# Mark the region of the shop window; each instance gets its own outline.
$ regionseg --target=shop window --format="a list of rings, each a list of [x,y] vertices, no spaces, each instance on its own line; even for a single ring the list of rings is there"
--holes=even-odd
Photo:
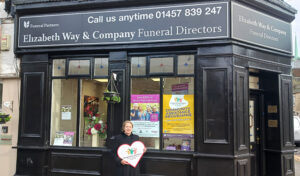
[[[133,133],[139,135],[142,142],[150,149],[159,149],[160,143],[160,84],[160,78],[133,78],[131,81],[131,100],[130,119],[134,126]]]
[[[53,76],[58,77],[64,77],[65,75],[66,59],[56,59],[54,60],[53,61]]]
[[[68,75],[89,75],[90,73],[90,60],[88,59],[84,60],[70,60],[69,63],[68,71]]]
[[[162,108],[163,114],[162,116],[163,120],[163,146],[164,150],[194,151],[194,77],[176,77],[174,78],[163,78],[163,104]]]
[[[131,75],[136,76],[142,76],[146,75],[146,57],[132,57],[131,60]]]
[[[178,58],[178,74],[186,74],[184,75],[189,74],[194,74],[194,55],[179,55]]]
[[[97,77],[108,76],[108,58],[95,58],[94,71],[94,76]]]
[[[78,84],[78,80],[74,79],[67,79],[69,80],[61,79],[54,79],[52,82],[52,94],[51,117],[51,145],[64,146],[76,146],[76,136],[77,116]]]
[[[146,147],[150,149],[172,150],[179,151],[194,151],[194,79],[194,55],[179,55],[176,57],[162,57],[150,56],[148,62],[146,62],[146,57],[131,57],[131,76],[131,91],[130,120],[134,123],[133,133],[139,135],[141,140],[145,143]],[[136,70],[137,65],[141,60],[145,61],[145,76]],[[177,62],[175,62],[174,58],[177,58]],[[147,67],[149,71],[146,71]]]
[[[169,73],[174,73],[174,58],[172,57],[154,57],[150,58],[150,74],[154,74]]]
[[[51,113],[51,131],[50,144],[54,146],[66,146],[89,147],[104,147],[107,134],[107,103],[101,100],[103,93],[107,87],[108,79],[107,80],[108,72],[108,58],[95,58],[95,60],[89,58],[80,60],[70,59],[54,59],[53,62],[52,96]],[[92,76],[91,65],[92,60],[94,64],[94,77],[98,77],[100,79],[80,79],[81,76],[90,77]],[[66,68],[68,68],[68,74],[65,76]]]
[[[103,147],[105,143],[106,136],[107,112],[107,103],[101,100],[103,93],[107,86],[107,82],[102,81],[90,80],[82,80],[82,87],[80,95],[81,97],[80,103],[80,107],[83,108],[80,115],[80,122],[81,120],[80,129],[80,146],[93,147]],[[94,135],[92,134],[93,132],[98,134]]]
[[[52,121],[51,126],[51,145],[58,146],[69,146],[92,147],[102,147],[105,145],[107,124],[107,103],[101,100],[103,93],[107,86],[107,80],[101,79],[101,81],[84,79],[54,79],[52,82],[52,108],[51,117]],[[79,142],[75,140],[79,139]],[[77,136],[79,133],[79,138]]]

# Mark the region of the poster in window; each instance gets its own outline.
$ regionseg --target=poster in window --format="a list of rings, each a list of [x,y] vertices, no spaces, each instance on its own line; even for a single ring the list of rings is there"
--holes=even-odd
[[[94,96],[84,96],[84,117],[92,117],[96,114],[98,113],[99,102],[99,98]]]
[[[57,131],[55,135],[54,141],[53,145],[60,146],[72,146],[73,142],[74,136],[75,133],[71,131]]]
[[[174,95],[164,94],[163,97],[163,132],[164,137],[177,137],[192,138],[194,134],[194,95]]]
[[[62,105],[61,108],[61,119],[64,120],[71,120],[71,112],[72,106],[70,105]]]
[[[159,137],[159,128],[160,114],[159,110],[160,96],[159,94],[134,94],[132,95],[131,96],[131,100],[130,119],[134,125],[133,132],[133,133],[140,136],[141,137]]]
[[[188,85],[190,84],[186,83],[181,83],[183,84],[173,84],[172,87],[172,94],[188,94]]]

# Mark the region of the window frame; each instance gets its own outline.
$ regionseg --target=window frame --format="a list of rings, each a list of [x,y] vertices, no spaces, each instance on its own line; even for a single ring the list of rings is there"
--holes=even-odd
[[[177,71],[176,64],[177,66],[177,56],[175,55],[149,55],[151,56],[147,56],[146,61],[146,75],[153,76],[153,77],[162,76],[162,75],[165,76],[169,76],[176,75]],[[164,72],[150,73],[150,69],[151,65],[150,66],[151,59],[158,58],[167,58],[169,57],[173,58],[173,71],[171,72]]]
[[[99,57],[94,57],[91,62],[92,65],[91,66],[92,71],[91,74],[91,79],[105,79],[105,78],[109,79],[109,57],[105,57],[101,56]],[[108,75],[106,76],[95,76],[95,72],[94,74],[95,70],[95,61],[96,59],[100,59],[100,58],[102,59],[107,58],[108,60]]]
[[[92,68],[92,62],[93,58],[91,57],[76,57],[72,58],[67,58],[66,76],[69,78],[85,78],[89,77],[92,78],[92,75],[94,74],[92,74],[94,70],[94,68]],[[70,61],[77,61],[80,60],[89,60],[89,73],[87,74],[78,74],[70,75],[69,73]]]
[[[131,82],[132,78],[159,78],[160,80],[160,107],[159,109],[160,113],[159,122],[160,122],[159,129],[160,133],[159,138],[160,145],[159,143],[159,149],[149,149],[155,151],[173,152],[188,153],[192,153],[196,151],[197,143],[195,139],[196,139],[196,132],[198,131],[196,128],[197,124],[196,115],[195,117],[196,111],[195,106],[196,102],[194,98],[194,151],[181,151],[175,150],[177,151],[165,150],[164,148],[163,127],[163,89],[164,91],[163,84],[163,78],[167,78],[186,77],[192,77],[194,81],[194,89],[196,85],[195,75],[196,65],[196,56],[195,52],[191,52],[189,53],[179,53],[173,54],[143,55],[132,55],[128,56],[131,62],[131,57],[146,57],[146,74],[144,75],[131,75],[131,71],[130,74],[130,89],[130,93],[129,97],[130,99],[132,90],[131,87]],[[161,57],[173,57],[173,73],[150,73],[150,59],[153,58],[158,58]],[[178,74],[178,56],[180,55],[193,55],[194,57],[194,74]],[[127,106],[130,111],[131,100],[129,99],[129,105]],[[196,92],[194,90],[194,97],[195,97]],[[131,64],[130,67],[131,69]]]
[[[103,148],[107,148],[107,146],[94,147],[90,146],[80,146],[80,127],[81,119],[80,114],[81,98],[82,98],[80,94],[82,89],[82,80],[85,79],[89,79],[91,80],[100,78],[101,79],[109,79],[109,76],[94,76],[94,64],[95,58],[106,58],[110,59],[109,58],[106,54],[105,56],[101,55],[102,56],[88,57],[55,57],[51,58],[51,62],[50,73],[51,77],[49,78],[51,79],[50,88],[51,95],[50,100],[50,105],[49,122],[50,122],[48,135],[49,137],[49,146],[53,148],[65,147],[70,148],[87,148],[92,149]],[[56,79],[73,79],[77,80],[77,107],[76,122],[76,129],[75,133],[76,139],[74,136],[74,140],[76,140],[75,146],[59,146],[51,145],[51,141],[52,137],[51,135],[52,129],[52,90],[53,80],[55,80]],[[90,60],[89,73],[88,75],[68,75],[69,67],[69,61],[72,60]],[[66,64],[65,72],[65,76],[53,76],[53,60],[55,60],[56,59],[64,59],[66,60],[65,64]]]

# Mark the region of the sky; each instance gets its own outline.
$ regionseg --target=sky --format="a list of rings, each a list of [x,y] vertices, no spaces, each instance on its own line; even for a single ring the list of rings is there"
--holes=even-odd
[[[295,44],[295,35],[297,35],[298,51],[299,54],[300,52],[300,47],[299,49],[300,43],[300,1],[298,0],[285,0],[285,1],[298,11],[296,15],[296,17],[294,21],[292,23],[293,39],[293,48]],[[293,55],[294,53],[294,48],[293,50]]]

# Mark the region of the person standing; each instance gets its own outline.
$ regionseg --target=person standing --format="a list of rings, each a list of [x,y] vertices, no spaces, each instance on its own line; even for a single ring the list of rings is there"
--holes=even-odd
[[[130,120],[140,120],[138,114],[139,110],[138,112],[138,104],[136,103],[133,104],[133,109],[130,110]]]
[[[128,121],[124,121],[122,127],[122,133],[116,136],[115,137],[113,145],[113,156],[116,163],[117,170],[116,171],[116,176],[138,176],[140,175],[140,171],[139,164],[134,168],[126,161],[119,158],[117,154],[118,147],[124,144],[126,144],[130,145],[134,142],[139,140],[139,136],[132,133],[133,125],[133,124],[131,121],[127,120]],[[146,152],[146,148],[145,147],[144,152]]]

